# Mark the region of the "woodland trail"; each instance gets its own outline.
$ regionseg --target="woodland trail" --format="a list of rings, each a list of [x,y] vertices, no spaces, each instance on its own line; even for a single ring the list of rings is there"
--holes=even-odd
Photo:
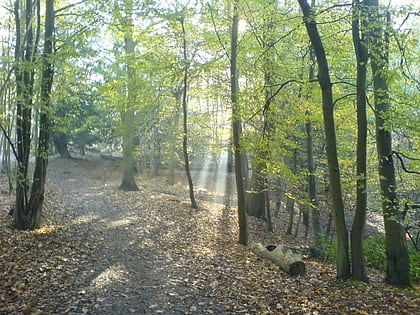
[[[51,182],[63,190],[63,204],[73,204],[77,201],[78,213],[76,219],[79,225],[87,225],[81,229],[88,232],[92,250],[81,274],[82,289],[78,291],[83,298],[78,308],[73,309],[69,313],[110,314],[138,314],[161,313],[165,314],[206,313],[219,313],[223,311],[215,300],[204,296],[197,287],[193,276],[181,257],[167,245],[176,241],[181,237],[182,228],[175,224],[171,215],[163,216],[158,212],[172,211],[173,203],[181,203],[180,199],[165,200],[144,189],[139,192],[122,192],[117,190],[119,177],[115,172],[115,166],[107,162],[68,161],[79,165],[66,172],[65,165],[60,165],[63,161],[57,160],[52,163]]]
[[[371,271],[372,284],[335,281],[335,271],[331,264],[314,260],[306,260],[307,272],[305,276],[291,277],[266,260],[259,259],[246,248],[237,244],[236,210],[217,203],[208,202],[210,195],[199,195],[200,210],[190,209],[184,185],[169,187],[164,184],[164,178],[137,178],[140,192],[122,192],[117,189],[120,180],[117,164],[109,161],[55,159],[50,162],[47,196],[45,206],[45,227],[33,232],[19,232],[10,228],[11,218],[2,210],[0,214],[0,267],[0,314],[220,314],[418,314],[420,302],[418,293],[392,288],[383,284],[379,274]],[[304,244],[304,239],[287,237],[280,232],[266,233],[263,223],[250,218],[250,240],[266,243]],[[9,195],[1,194],[1,200],[5,205],[13,203]]]

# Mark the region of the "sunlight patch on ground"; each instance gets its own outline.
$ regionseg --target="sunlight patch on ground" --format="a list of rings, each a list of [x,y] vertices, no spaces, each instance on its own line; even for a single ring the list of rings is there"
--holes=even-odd
[[[125,268],[120,265],[114,265],[109,267],[100,273],[96,278],[92,280],[92,286],[97,289],[101,288],[112,283],[118,282],[122,282],[126,281],[128,272]]]
[[[45,226],[38,229],[31,231],[31,234],[39,235],[40,234],[48,234],[53,232],[58,228],[55,226]]]
[[[106,227],[109,228],[113,228],[122,226],[131,224],[133,221],[133,219],[131,218],[125,218],[127,219],[114,220],[106,223]]]
[[[70,225],[77,225],[81,224],[93,222],[91,221],[98,219],[98,216],[96,215],[86,215],[84,216],[80,216],[70,221]]]

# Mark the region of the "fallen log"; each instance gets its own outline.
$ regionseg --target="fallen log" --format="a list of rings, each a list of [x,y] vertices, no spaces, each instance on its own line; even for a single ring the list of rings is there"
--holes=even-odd
[[[282,269],[288,273],[293,276],[304,275],[306,269],[305,264],[302,260],[302,256],[300,254],[292,252],[288,248],[281,245],[269,245],[266,247],[259,243],[254,243],[249,246],[252,252],[253,252],[258,256],[271,261]]]

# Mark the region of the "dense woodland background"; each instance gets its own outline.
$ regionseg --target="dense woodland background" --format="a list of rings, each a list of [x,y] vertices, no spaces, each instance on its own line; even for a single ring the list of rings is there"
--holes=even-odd
[[[1,172],[8,178],[9,192],[15,194],[13,224],[19,230],[29,230],[41,228],[49,156],[96,158],[121,162],[120,187],[124,191],[137,191],[142,183],[136,182],[137,172],[149,178],[165,175],[169,186],[179,182],[179,171],[184,169],[191,208],[200,209],[197,191],[208,190],[219,196],[235,193],[239,244],[248,245],[248,221],[251,216],[263,220],[261,227],[273,233],[297,234],[303,230],[313,257],[336,260],[336,277],[370,282],[366,266],[382,268],[387,283],[407,287],[420,279],[420,209],[420,68],[420,27],[419,6],[391,1],[383,3],[376,0],[352,1],[191,1],[134,1],[6,0],[1,2],[0,125]],[[365,236],[366,218],[374,213],[383,216],[383,225],[376,226],[373,234]],[[283,207],[288,215],[285,230],[275,230],[275,222]]]

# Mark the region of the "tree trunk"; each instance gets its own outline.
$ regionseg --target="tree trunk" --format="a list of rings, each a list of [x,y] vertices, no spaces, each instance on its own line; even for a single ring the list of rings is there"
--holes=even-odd
[[[386,281],[390,284],[401,286],[411,286],[409,275],[410,271],[410,262],[407,247],[407,243],[404,229],[401,223],[401,215],[396,194],[396,188],[397,186],[393,158],[391,133],[387,124],[387,119],[391,106],[388,91],[387,76],[388,66],[389,34],[381,28],[382,24],[379,11],[379,5],[377,0],[371,0],[372,10],[370,25],[373,25],[370,36],[371,40],[370,52],[372,73],[374,84],[374,96],[376,120],[376,136],[378,160],[378,167],[385,231],[386,271]],[[390,27],[390,18],[388,12],[386,27]]]
[[[16,33],[15,60],[16,64],[15,69],[16,91],[16,111],[17,155],[16,194],[16,201],[14,215],[14,223],[17,229],[25,230],[30,229],[31,223],[31,219],[27,211],[29,184],[28,175],[31,135],[31,122],[33,98],[34,76],[34,70],[28,65],[34,61],[34,49],[35,45],[34,40],[33,16],[34,8],[31,0],[26,0],[25,11],[24,43],[22,42],[20,17],[21,9],[19,4],[19,0],[16,0],[14,9],[15,13]]]
[[[353,0],[353,7],[352,31],[357,67],[357,77],[356,81],[357,89],[357,123],[358,127],[356,173],[356,208],[351,231],[352,278],[368,283],[368,279],[363,248],[363,240],[366,217],[367,205],[366,180],[367,176],[366,172],[367,140],[366,89],[366,80],[368,56],[367,45],[365,34],[367,23],[364,3],[360,4],[359,0]],[[362,33],[360,33],[360,22],[362,26]]]
[[[282,202],[282,182],[279,176],[278,178],[277,176],[275,186],[276,186],[275,191],[276,197],[274,215],[277,219],[280,215],[280,213]]]
[[[294,220],[295,204],[294,199],[289,196],[287,196],[286,199],[286,212],[288,215],[288,223],[286,233],[287,235],[291,235],[292,233],[293,226]]]
[[[250,183],[250,188],[248,192],[246,192],[246,202],[247,214],[261,219],[266,220],[265,201],[265,192],[264,194],[265,186],[265,177],[263,173],[266,168],[266,163],[263,161],[266,157],[264,152],[257,152],[257,155],[254,161],[254,165],[252,169],[252,173]]]
[[[69,153],[68,146],[67,136],[65,133],[61,132],[57,132],[53,134],[52,139],[55,149],[60,156],[64,158],[71,158],[70,151]]]
[[[289,194],[286,194],[286,212],[288,215],[288,224],[286,234],[291,235],[292,233],[294,221],[295,207],[295,199],[291,197],[293,196],[291,195],[295,195],[295,190],[294,192],[293,187],[289,192]],[[294,175],[297,171],[297,149],[294,149],[292,158],[287,158],[288,165]],[[291,185],[291,187],[295,186]]]
[[[248,227],[246,214],[244,180],[242,164],[241,147],[240,140],[242,131],[240,114],[238,100],[238,76],[237,59],[238,37],[238,24],[239,20],[238,13],[238,6],[239,0],[235,0],[234,3],[232,23],[231,34],[231,45],[230,68],[231,97],[232,109],[232,129],[234,153],[235,173],[237,193],[237,202],[239,231],[239,243],[243,245],[248,245]]]
[[[302,256],[293,253],[286,248],[280,245],[276,246],[271,246],[265,247],[259,243],[254,243],[250,245],[250,249],[258,256],[269,260],[280,267],[283,270],[293,276],[304,275],[306,270],[305,264],[302,260]]]
[[[175,170],[176,166],[177,148],[177,134],[178,126],[180,115],[179,110],[181,106],[182,90],[176,89],[173,93],[175,99],[175,103],[174,116],[171,136],[170,145],[170,157],[168,177],[167,181],[169,185],[175,185]]]
[[[42,58],[42,65],[41,90],[40,94],[41,104],[39,127],[38,145],[35,163],[35,168],[34,172],[30,198],[27,212],[30,218],[30,229],[35,229],[40,227],[42,210],[45,192],[45,186],[48,162],[50,129],[51,95],[52,86],[53,80],[53,67],[52,63],[53,51],[53,34],[55,17],[54,10],[54,0],[46,0],[45,23],[44,50]]]
[[[334,108],[332,87],[326,55],[322,41],[318,31],[317,25],[314,19],[314,15],[310,6],[306,0],[298,0],[303,13],[305,26],[317,59],[318,69],[318,80],[321,88],[322,94],[324,129],[326,141],[326,149],[329,173],[329,183],[333,205],[336,230],[336,257],[337,277],[341,279],[348,279],[350,276],[350,267],[348,243],[348,235],[345,222],[344,207],[342,198],[340,172],[337,154],[335,125],[334,118]]]
[[[184,19],[183,16],[180,20],[182,29],[183,43],[183,59],[184,65],[183,88],[182,100],[183,118],[183,151],[185,167],[186,176],[188,181],[190,201],[191,203],[191,207],[195,209],[199,207],[195,199],[193,182],[191,177],[189,161],[188,146],[188,126],[187,122],[188,118],[187,114],[187,100],[188,78],[188,72],[189,66],[187,58],[187,50],[186,35],[184,23]]]
[[[132,0],[126,0],[125,16],[122,21],[124,26],[124,49],[126,56],[126,68],[127,76],[126,80],[127,92],[127,100],[121,114],[123,133],[123,161],[122,165],[123,169],[122,183],[119,187],[120,190],[129,191],[138,191],[138,187],[135,181],[134,148],[134,130],[135,120],[134,107],[137,101],[136,80],[136,72],[132,64],[133,55],[135,50],[135,43],[133,39],[133,22],[132,18],[133,10],[133,4]]]
[[[312,125],[309,113],[308,113],[308,119],[305,126],[306,127],[307,153],[308,182],[308,189],[309,201],[311,209],[312,219],[312,225],[314,240],[314,247],[318,253],[316,254],[321,255],[324,250],[322,242],[322,229],[320,212],[319,207],[317,189],[315,173],[315,166],[313,150]]]

